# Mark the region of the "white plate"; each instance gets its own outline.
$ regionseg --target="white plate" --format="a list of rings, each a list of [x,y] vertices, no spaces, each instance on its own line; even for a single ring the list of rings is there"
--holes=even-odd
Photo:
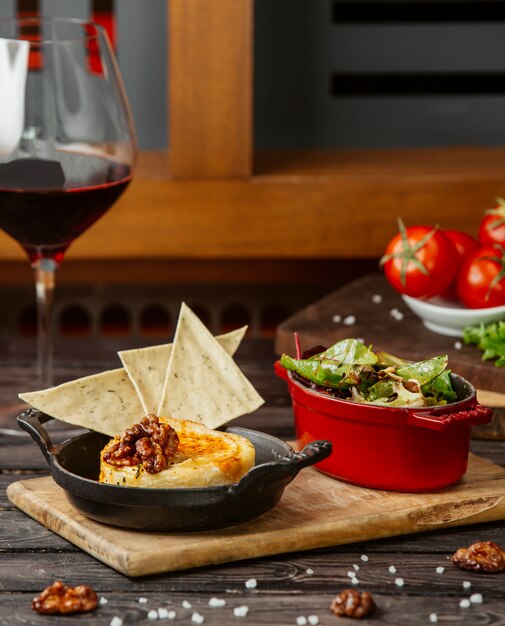
[[[425,327],[434,332],[449,336],[462,337],[464,326],[505,320],[505,306],[477,309],[470,309],[454,301],[445,299],[439,296],[427,299],[417,299],[402,294],[403,300],[411,310],[421,318]]]

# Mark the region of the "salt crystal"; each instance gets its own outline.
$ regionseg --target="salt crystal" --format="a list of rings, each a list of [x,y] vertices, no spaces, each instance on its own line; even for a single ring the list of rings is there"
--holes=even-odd
[[[360,558],[361,558],[361,560],[365,562],[369,561],[369,557],[367,555],[363,554],[362,554]]]
[[[306,574],[308,575],[312,575],[314,574],[314,570],[311,568],[307,568],[306,570]]]
[[[114,616],[111,621],[110,624],[110,626],[123,626],[123,620],[120,618],[116,616]]]
[[[147,603],[147,598],[141,597],[138,600],[139,604],[143,604]]]
[[[460,341],[456,341],[454,344],[454,348],[457,350],[461,350],[463,346],[461,342]]]
[[[300,616],[296,618],[296,624],[299,626],[306,626],[307,622],[307,620],[305,616]]]
[[[348,577],[351,578],[351,579],[356,577],[356,572],[354,571],[348,571],[347,574]]]
[[[176,615],[176,612],[174,610],[170,610],[169,612],[168,610],[167,618],[171,620],[175,619]]]
[[[191,618],[193,623],[200,624],[202,624],[204,621],[204,616],[198,613],[199,612],[194,612]]]
[[[155,610],[150,610],[147,615],[148,619],[153,620],[159,619],[158,618],[158,612]]]
[[[341,322],[342,318],[340,315],[334,315],[332,319],[333,319],[333,322],[337,323]]]
[[[438,621],[438,615],[436,613],[432,613],[431,615],[430,613],[429,619],[431,623],[437,623]]]
[[[397,571],[396,567],[394,565],[390,565],[388,569],[391,574],[395,574]]]
[[[469,599],[462,599],[459,604],[460,607],[463,608],[469,608],[471,605],[471,603]]]
[[[248,613],[249,609],[248,606],[243,605],[243,606],[236,607],[233,609],[233,613],[235,617],[246,617]]]
[[[359,584],[359,580],[355,577],[351,579],[351,584],[355,585]]]
[[[472,585],[473,584],[469,581],[464,581],[462,584],[463,588],[465,589],[469,589]]]
[[[307,619],[308,619],[309,624],[311,624],[311,626],[317,626],[319,623],[319,619],[317,615],[309,615]]]
[[[436,568],[436,573],[438,574],[442,574],[445,570],[445,568],[441,566],[440,566]]]
[[[395,579],[395,583],[398,587],[402,587],[404,586],[404,582],[403,578],[399,577]]]
[[[216,598],[217,597],[212,597],[209,601],[208,603],[210,607],[220,607],[225,606],[226,602],[224,599]]]
[[[353,564],[353,566],[354,570],[359,571],[359,565],[355,564]]]
[[[400,321],[404,318],[404,314],[398,309],[397,308],[393,308],[392,310],[391,308],[390,314],[392,317],[398,321]]]
[[[185,600],[182,603],[182,607],[186,609],[191,609],[192,607],[191,603],[189,601]]]
[[[169,611],[165,608],[158,608],[158,615],[159,619],[167,619],[169,616]]]
[[[349,315],[343,319],[343,324],[349,326],[354,325],[356,321],[356,317],[353,315]]]
[[[383,300],[383,299],[382,295],[378,294],[374,294],[373,296],[372,294],[372,302],[376,303],[377,304],[381,303]]]
[[[252,589],[257,587],[257,583],[256,579],[252,578],[245,582],[245,587],[249,589]]]
[[[482,594],[478,593],[477,593],[470,595],[470,602],[473,603],[481,604],[483,602],[483,598]]]
[[[104,605],[108,603],[108,602],[107,598],[103,597],[101,597],[99,601],[100,605]]]

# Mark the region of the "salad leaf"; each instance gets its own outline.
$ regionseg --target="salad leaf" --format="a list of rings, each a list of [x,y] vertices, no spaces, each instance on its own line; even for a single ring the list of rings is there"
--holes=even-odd
[[[346,339],[338,342],[316,357],[319,359],[331,359],[344,364],[357,365],[375,365],[378,361],[378,357],[371,349],[367,347],[361,342],[355,339]]]
[[[482,358],[483,361],[496,359],[495,366],[500,367],[505,366],[505,320],[484,325],[483,323],[477,326],[469,326],[465,327],[463,337],[465,343],[472,345],[477,345],[477,347],[484,351]]]
[[[302,377],[321,386],[336,389],[341,389],[353,385],[359,384],[359,374],[352,365],[338,363],[329,359],[321,359],[312,357],[309,359],[295,359],[285,354],[281,356],[280,362],[286,369],[297,372]]]
[[[378,364],[386,367],[390,366],[399,367],[411,363],[411,361],[407,360],[401,358],[391,354],[380,350],[377,354],[378,360]]]
[[[432,380],[444,371],[448,363],[448,359],[447,355],[441,355],[431,359],[405,365],[396,369],[396,374],[407,380],[410,379],[415,379],[422,385],[424,385]]]
[[[457,399],[457,395],[452,386],[450,375],[450,370],[446,369],[431,381],[422,386],[422,391],[425,395],[434,397],[436,404],[443,404],[453,402]]]

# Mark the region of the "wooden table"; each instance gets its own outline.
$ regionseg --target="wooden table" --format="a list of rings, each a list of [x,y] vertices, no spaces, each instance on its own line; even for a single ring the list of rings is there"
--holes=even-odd
[[[362,620],[362,624],[430,624],[429,614],[437,613],[439,624],[505,624],[505,575],[479,575],[457,569],[447,560],[454,550],[478,540],[493,540],[505,545],[505,523],[493,523],[279,556],[136,579],[125,577],[92,558],[14,508],[5,496],[5,489],[10,482],[48,474],[44,458],[27,437],[0,437],[0,625],[8,626],[70,623],[70,618],[50,618],[38,615],[31,610],[31,598],[56,578],[70,584],[84,583],[94,587],[99,595],[108,600],[95,613],[72,617],[72,623],[108,626],[114,616],[122,617],[124,624],[154,623],[148,618],[148,611],[162,607],[176,611],[176,620],[159,620],[163,623],[191,624],[194,611],[204,617],[204,624],[223,625],[233,624],[294,625],[301,616],[318,616],[320,625],[352,623],[335,617],[328,610],[331,599],[338,591],[350,586],[348,574],[356,563],[360,568],[360,589],[371,591],[379,607],[373,618]],[[265,406],[247,418],[247,426],[287,438],[293,437],[292,413],[285,384],[272,375],[273,343],[269,340],[246,340],[236,357],[243,370],[266,400]],[[70,379],[117,365],[113,355],[125,343],[111,341],[94,344],[85,339],[58,349],[58,380]],[[10,344],[1,348],[0,381],[0,401],[5,401],[14,391],[29,389],[31,346]],[[505,466],[505,442],[474,441],[472,447],[473,452]],[[483,603],[460,609],[459,602],[473,593],[482,593]],[[250,608],[246,617],[234,617],[232,608],[244,605]],[[226,599],[225,607],[213,608],[207,603],[213,597]],[[247,588],[245,582],[253,578],[258,582],[256,588]],[[395,585],[396,576],[404,579],[404,587]],[[471,589],[463,589],[463,581],[472,581]],[[397,574],[390,574],[388,567],[396,566]],[[442,574],[435,573],[437,567],[445,567]],[[361,561],[361,555],[368,555],[368,562]],[[191,603],[191,608],[182,607],[184,601]]]

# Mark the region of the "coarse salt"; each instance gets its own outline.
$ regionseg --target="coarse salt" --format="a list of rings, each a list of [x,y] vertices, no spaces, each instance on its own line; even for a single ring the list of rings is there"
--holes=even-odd
[[[308,575],[312,575],[314,574],[314,570],[311,568],[307,568],[306,570],[306,574]]]
[[[249,609],[249,607],[244,605],[240,606],[233,609],[233,613],[235,617],[246,617],[248,613]]]
[[[159,619],[158,618],[158,611],[156,610],[150,610],[147,615],[148,619],[153,620]]]
[[[361,558],[361,560],[365,562],[369,561],[369,557],[367,555],[363,554],[362,554],[360,558]]]
[[[460,607],[463,608],[469,608],[471,605],[471,603],[469,599],[462,599],[459,604]]]
[[[186,609],[191,609],[192,607],[191,603],[189,601],[185,600],[182,603],[182,607]]]
[[[352,565],[355,571],[359,571],[360,567],[359,569],[359,565],[355,564]]]
[[[296,618],[296,622],[297,626],[306,626],[307,624],[307,618],[304,616],[300,616]]]
[[[307,619],[308,619],[309,624],[311,624],[311,626],[317,626],[319,623],[319,619],[317,615],[309,615]]]
[[[431,623],[437,623],[438,621],[438,615],[436,613],[432,613],[431,615],[430,613],[429,619]]]
[[[104,605],[108,603],[108,599],[102,596],[99,601],[100,605]]]
[[[191,619],[193,623],[200,624],[202,624],[204,621],[204,616],[198,613],[199,612],[194,612],[192,615]]]
[[[347,574],[348,577],[351,578],[351,579],[356,577],[356,572],[354,571],[348,571]]]
[[[483,598],[482,594],[478,593],[474,593],[476,594],[472,594],[469,599],[471,603],[475,603],[479,604],[483,603]]]
[[[168,610],[167,618],[171,620],[175,619],[176,615],[176,612],[174,610],[170,610],[169,612]]]
[[[343,319],[343,324],[349,326],[354,325],[356,321],[356,317],[353,315],[349,315]]]
[[[147,603],[147,598],[141,597],[138,600],[139,604],[143,604]]]
[[[404,316],[404,315],[399,309],[395,308],[393,308],[390,312],[391,318],[392,316],[395,320],[399,321],[403,320]]]
[[[399,577],[395,579],[395,583],[398,587],[402,587],[404,586],[404,582],[403,578]]]
[[[445,569],[444,567],[440,566],[436,568],[436,572],[437,574],[441,574],[444,573]]]
[[[397,571],[396,567],[394,565],[390,565],[388,569],[388,570],[391,574],[395,574]]]
[[[167,619],[169,616],[169,611],[165,608],[158,608],[158,615],[159,619]]]
[[[249,589],[252,589],[257,587],[257,583],[256,579],[252,578],[245,582],[245,587]]]
[[[473,584],[469,581],[464,581],[462,584],[463,588],[465,589],[469,589],[472,585]]]
[[[333,322],[337,323],[341,322],[342,318],[340,315],[334,315],[332,319],[333,321]]]
[[[378,294],[374,294],[373,296],[372,294],[372,302],[378,304],[382,302],[383,300],[383,299],[382,295]]]
[[[111,621],[110,624],[110,626],[123,626],[123,621],[120,617],[114,616]]]
[[[209,601],[208,603],[210,607],[220,607],[225,606],[226,602],[225,600],[220,598],[214,597],[212,597]]]
[[[358,578],[355,577],[351,579],[351,584],[355,585],[359,584],[359,582]]]
[[[463,346],[462,343],[463,342],[457,341],[454,344],[454,348],[457,350],[461,350]]]

